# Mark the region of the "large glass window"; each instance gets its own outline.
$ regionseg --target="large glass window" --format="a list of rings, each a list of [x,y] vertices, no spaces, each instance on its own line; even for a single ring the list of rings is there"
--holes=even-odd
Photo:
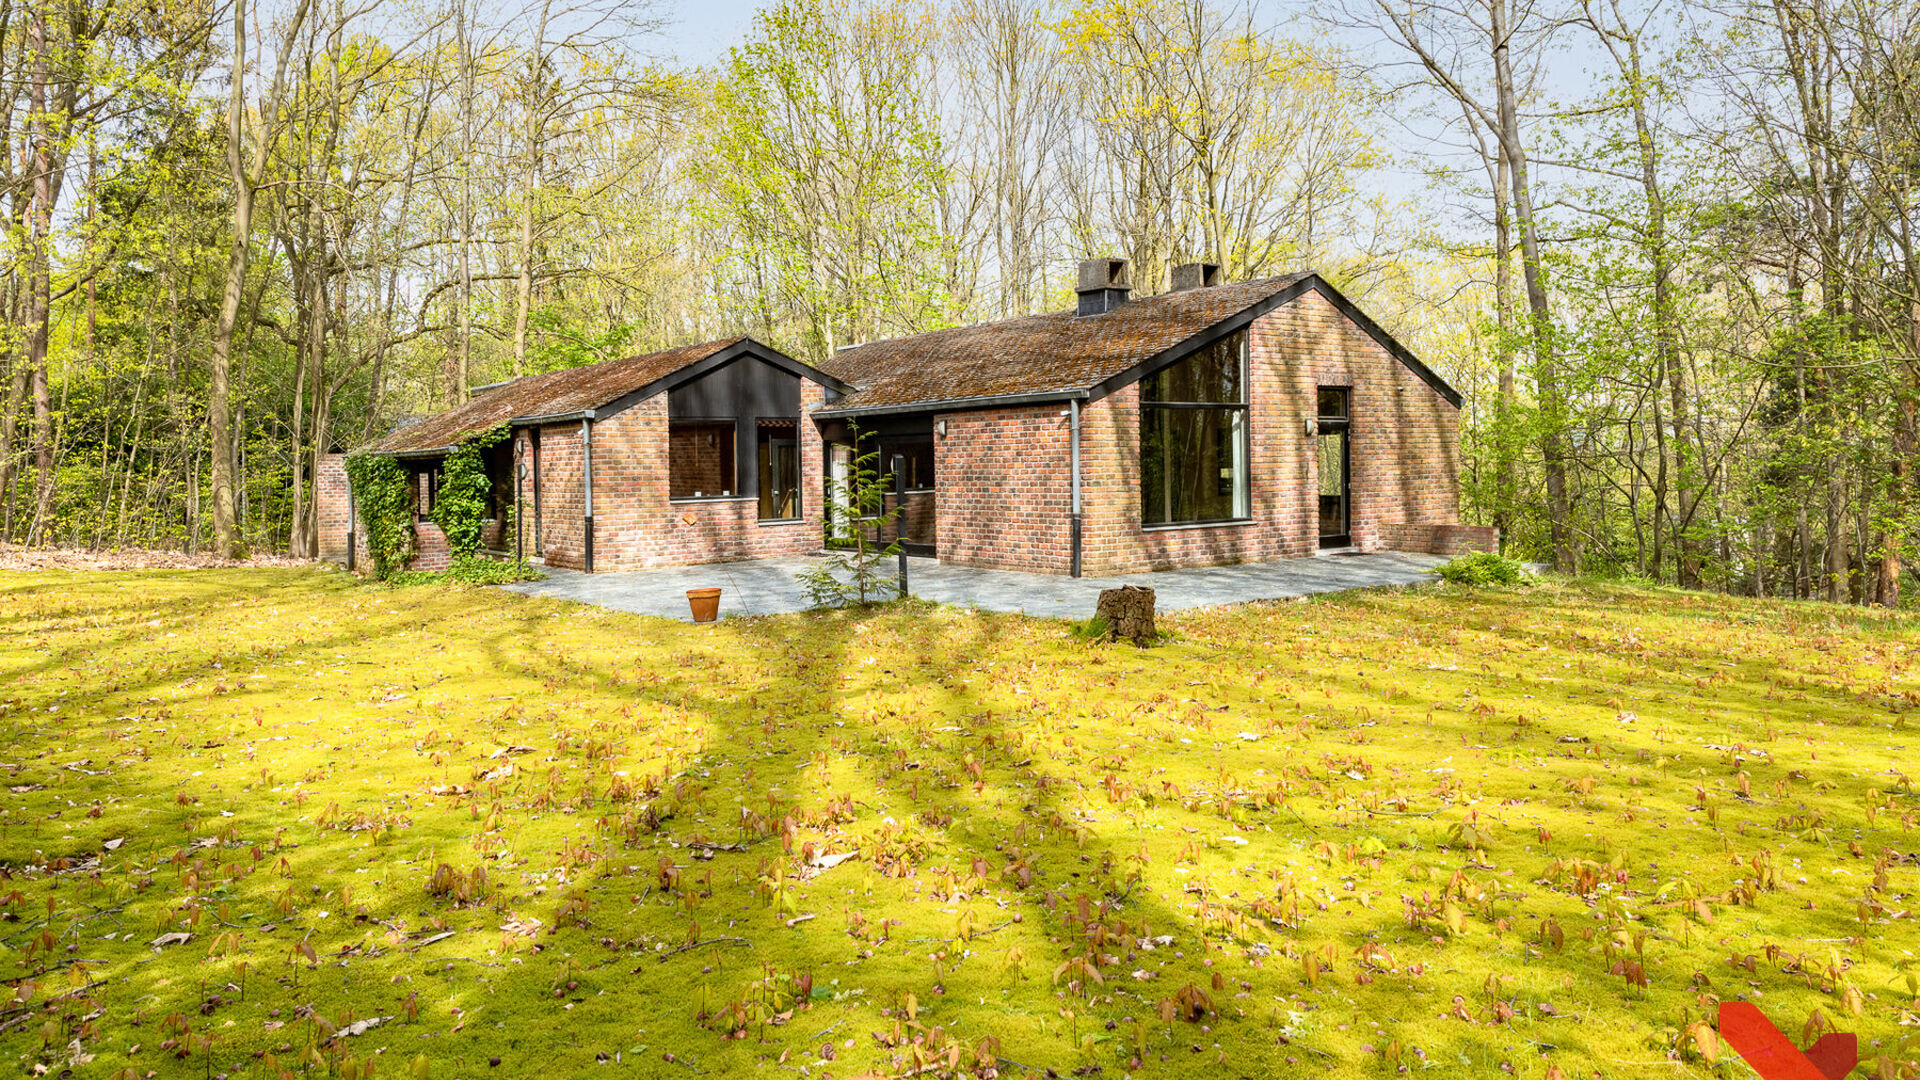
[[[1229,337],[1141,380],[1142,521],[1147,525],[1186,524],[1240,519],[1248,516],[1246,340],[1244,332]]]
[[[735,437],[735,424],[731,421],[705,422],[675,422],[669,425],[669,497],[677,499],[731,496],[738,488]]]
[[[790,520],[800,518],[799,489],[799,457],[796,421],[762,419],[757,424],[757,458],[759,485],[759,518],[763,520]]]
[[[934,451],[932,441],[883,441],[880,445],[880,454],[877,465],[878,471],[886,473],[890,492],[893,485],[893,460],[896,455],[901,457],[905,476],[905,487],[909,490],[929,490],[935,487],[934,470]]]

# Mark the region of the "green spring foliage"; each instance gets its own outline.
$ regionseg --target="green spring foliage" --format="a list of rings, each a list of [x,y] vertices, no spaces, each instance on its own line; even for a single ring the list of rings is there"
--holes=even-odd
[[[485,467],[485,451],[509,438],[510,432],[506,424],[500,424],[461,440],[445,458],[439,490],[434,501],[433,518],[445,535],[454,560],[473,555],[479,548],[487,512],[490,483]]]
[[[472,555],[457,555],[452,558],[448,569],[436,572],[403,570],[390,576],[390,583],[397,586],[409,586],[442,584],[476,586],[489,586],[544,579],[545,575],[529,567],[505,560]]]
[[[1530,578],[1521,562],[1490,552],[1474,552],[1458,556],[1446,563],[1434,568],[1434,572],[1449,583],[1468,586],[1511,585],[1525,584]]]
[[[347,456],[344,465],[353,493],[361,529],[364,533],[376,578],[385,579],[404,567],[411,556],[414,541],[411,485],[407,471],[394,458],[363,452]]]
[[[893,479],[881,470],[878,448],[855,457],[844,482],[835,483],[833,501],[848,509],[855,519],[851,526],[828,538],[828,555],[812,567],[795,575],[813,607],[824,608],[859,606],[899,599],[897,564],[900,542],[881,543],[878,535],[899,519],[905,507],[898,505],[887,509],[886,500]],[[868,436],[861,434],[856,441],[864,442]]]

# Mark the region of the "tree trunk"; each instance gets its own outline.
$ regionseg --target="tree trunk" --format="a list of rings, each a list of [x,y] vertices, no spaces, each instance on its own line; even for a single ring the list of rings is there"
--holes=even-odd
[[[1577,572],[1578,557],[1567,485],[1564,405],[1561,400],[1551,312],[1545,281],[1542,253],[1530,187],[1528,162],[1518,119],[1517,97],[1509,52],[1510,27],[1507,0],[1490,0],[1499,138],[1510,164],[1513,206],[1520,228],[1523,277],[1531,321],[1531,337],[1542,417],[1542,447],[1554,568],[1566,572]]]
[[[233,0],[233,71],[228,102],[227,159],[233,190],[232,232],[224,290],[210,348],[208,409],[215,554],[222,558],[240,557],[236,498],[237,472],[231,398],[232,346],[251,255],[250,236],[256,189],[270,156],[273,127],[292,45],[308,13],[310,0],[299,0],[278,49],[275,72],[261,110],[262,131],[258,132],[250,168],[246,159],[245,70],[248,59],[246,28],[247,0]]]
[[[470,31],[465,22],[466,4],[461,0],[455,12],[461,70],[460,112],[462,133],[459,270],[461,278],[457,378],[447,394],[449,405],[457,405],[466,399],[467,388],[471,385],[473,280],[471,258],[473,224],[471,162],[474,151],[473,140],[474,71]]]
[[[25,361],[30,379],[35,469],[35,508],[28,534],[28,544],[42,543],[52,525],[54,486],[54,423],[48,357],[51,306],[49,245],[54,209],[59,193],[64,153],[56,151],[52,117],[47,109],[50,65],[46,6],[35,4],[28,27],[28,44],[32,55],[29,91],[30,111],[29,126],[33,147],[32,199],[28,243],[27,349]]]
[[[1127,639],[1140,646],[1150,645],[1156,640],[1155,617],[1155,591],[1151,588],[1130,585],[1101,591],[1097,599],[1096,616],[1107,620],[1106,640]]]
[[[519,243],[519,270],[514,330],[513,377],[525,375],[531,303],[533,299],[533,262],[535,255],[535,203],[544,164],[544,138],[546,131],[545,37],[552,0],[544,0],[537,26],[534,46],[529,63],[527,150]],[[466,386],[461,386],[461,396],[465,400]]]
[[[1518,456],[1514,430],[1517,424],[1517,372],[1512,339],[1514,315],[1511,220],[1511,164],[1502,144],[1498,144],[1494,186],[1495,228],[1495,292],[1498,339],[1498,385],[1495,403],[1497,499],[1493,519],[1504,546],[1513,528],[1515,503],[1518,496]]]

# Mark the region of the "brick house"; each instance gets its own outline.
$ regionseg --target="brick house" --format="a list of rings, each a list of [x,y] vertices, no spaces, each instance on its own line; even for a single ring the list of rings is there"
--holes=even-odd
[[[441,569],[448,562],[445,537],[431,519],[441,464],[459,439],[505,423],[512,437],[487,455],[493,513],[481,541],[490,552],[564,568],[598,571],[803,554],[820,549],[826,520],[821,502],[823,446],[807,414],[853,387],[749,338],[740,337],[524,378],[477,390],[468,403],[400,429],[368,448],[394,457],[408,468],[415,492],[415,569]],[[364,539],[351,536],[350,498],[341,456],[323,461],[317,505],[322,524],[321,557],[346,561],[351,543],[364,558]]]
[[[895,530],[910,549],[962,566],[1098,575],[1385,549],[1451,554],[1498,544],[1494,530],[1458,524],[1458,393],[1325,281],[1310,273],[1222,285],[1209,264],[1176,267],[1170,293],[1132,301],[1126,262],[1102,258],[1080,264],[1077,309],[850,346],[814,368],[743,337],[486,387],[464,406],[399,430],[373,446],[413,468],[421,517],[416,566],[444,561],[445,543],[429,521],[436,463],[462,435],[506,422],[515,435],[498,453],[498,504],[523,507],[512,537],[499,525],[488,546],[566,567],[606,570],[809,553],[820,549],[833,515],[829,497],[860,455],[875,451],[905,495]],[[323,555],[344,556],[348,539],[345,482],[335,462],[322,478]]]

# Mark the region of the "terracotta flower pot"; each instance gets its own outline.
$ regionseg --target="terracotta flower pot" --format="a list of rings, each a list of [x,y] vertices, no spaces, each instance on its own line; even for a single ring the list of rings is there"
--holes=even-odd
[[[693,621],[697,623],[713,622],[717,618],[720,598],[722,589],[715,588],[699,588],[686,590]]]

